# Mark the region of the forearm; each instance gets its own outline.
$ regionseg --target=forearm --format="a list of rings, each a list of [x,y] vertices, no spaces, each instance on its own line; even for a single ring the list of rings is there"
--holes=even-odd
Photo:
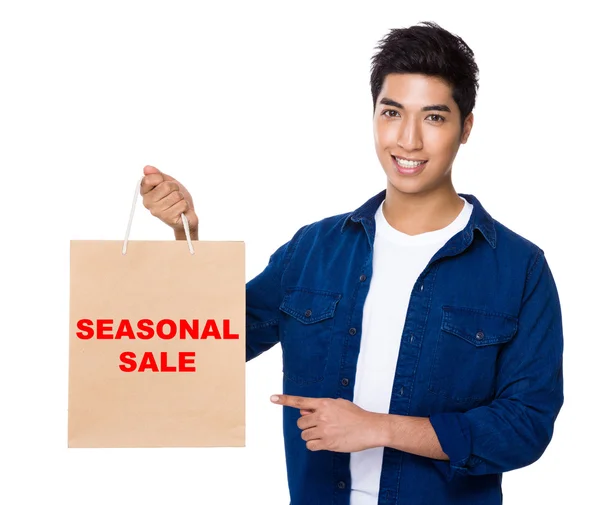
[[[432,425],[427,417],[419,417],[405,416],[390,414],[376,414],[373,421],[379,426],[375,429],[379,436],[378,446],[390,447],[399,450],[413,454],[439,460],[449,460],[448,456],[444,453]]]
[[[518,331],[499,353],[496,365],[495,396],[490,402],[461,412],[444,411],[432,414],[427,418],[421,418],[386,415],[385,420],[387,439],[381,445],[432,458],[435,465],[450,479],[457,473],[469,475],[499,474],[529,465],[540,458],[551,440],[555,421],[564,401],[562,365],[563,340],[561,310],[557,291],[551,272],[541,249],[532,261],[528,274],[518,319]]]

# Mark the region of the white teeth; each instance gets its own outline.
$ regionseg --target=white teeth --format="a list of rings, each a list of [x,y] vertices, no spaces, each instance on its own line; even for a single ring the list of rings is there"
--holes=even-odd
[[[404,160],[394,156],[399,165],[408,168],[414,168],[422,164],[424,162],[420,161],[410,161]]]

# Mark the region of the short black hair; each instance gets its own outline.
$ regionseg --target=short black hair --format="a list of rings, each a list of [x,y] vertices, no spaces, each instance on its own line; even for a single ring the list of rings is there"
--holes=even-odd
[[[433,22],[422,22],[407,28],[393,29],[380,40],[377,47],[378,51],[371,59],[371,90],[374,109],[385,78],[390,73],[416,73],[443,78],[453,89],[452,95],[459,108],[461,115],[461,132],[466,117],[474,109],[478,86],[478,67],[474,59],[474,53],[460,37],[449,32]]]

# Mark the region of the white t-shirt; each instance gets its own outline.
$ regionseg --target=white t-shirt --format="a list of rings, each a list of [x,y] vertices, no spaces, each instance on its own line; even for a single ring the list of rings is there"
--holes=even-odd
[[[379,413],[389,413],[391,395],[408,304],[415,282],[435,253],[453,236],[464,228],[469,221],[473,206],[461,197],[465,203],[462,210],[453,222],[442,229],[411,236],[395,229],[387,222],[382,210],[383,202],[375,214],[376,231],[374,243],[373,272],[363,311],[362,334],[354,390],[354,403],[366,410]],[[350,505],[377,505],[384,447],[378,447],[350,454],[351,486]]]

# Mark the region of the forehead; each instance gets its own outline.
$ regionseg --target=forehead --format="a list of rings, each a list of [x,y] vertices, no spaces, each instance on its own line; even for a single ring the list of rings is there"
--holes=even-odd
[[[392,99],[402,104],[406,107],[419,107],[432,104],[445,104],[452,108],[455,103],[452,97],[452,87],[446,82],[442,78],[420,74],[407,74],[393,73],[386,76],[384,80],[378,100],[384,97]]]

